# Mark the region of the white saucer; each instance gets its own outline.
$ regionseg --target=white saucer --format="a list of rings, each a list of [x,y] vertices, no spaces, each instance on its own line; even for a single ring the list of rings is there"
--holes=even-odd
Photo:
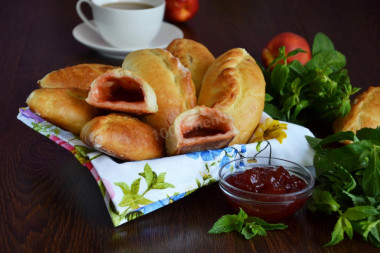
[[[123,58],[129,53],[133,51],[145,48],[164,48],[174,39],[179,38],[183,38],[184,35],[181,29],[172,24],[165,22],[164,21],[158,34],[148,46],[140,48],[116,48],[111,46],[97,33],[90,28],[84,23],[82,23],[76,26],[73,31],[73,35],[76,40],[88,47],[93,49],[97,51],[103,55],[114,58]]]

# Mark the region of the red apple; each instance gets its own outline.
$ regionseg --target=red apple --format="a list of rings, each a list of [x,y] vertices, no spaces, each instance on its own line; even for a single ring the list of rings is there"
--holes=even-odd
[[[284,32],[279,34],[272,38],[269,42],[264,48],[262,52],[262,59],[264,67],[268,67],[271,62],[279,55],[279,49],[281,46],[285,46],[285,53],[288,54],[289,52],[299,48],[307,52],[305,53],[301,52],[292,57],[287,58],[287,62],[289,63],[297,59],[301,64],[305,65],[311,58],[311,52],[310,47],[306,39],[303,37],[294,33],[288,32]]]
[[[166,0],[166,5],[165,16],[166,20],[174,22],[184,22],[190,19],[195,15],[199,8],[199,1],[197,0]]]

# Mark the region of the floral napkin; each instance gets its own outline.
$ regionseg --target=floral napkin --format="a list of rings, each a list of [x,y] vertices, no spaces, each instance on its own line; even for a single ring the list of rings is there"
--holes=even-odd
[[[249,157],[257,155],[277,157],[289,160],[307,167],[312,167],[313,163],[314,152],[307,142],[305,136],[314,136],[309,129],[293,124],[275,120],[263,113],[260,123],[254,134],[254,143],[248,144],[235,145],[221,149],[211,150],[149,160],[129,162],[122,162],[90,148],[83,143],[78,136],[63,130],[32,113],[28,108],[20,108],[17,118],[27,125],[63,147],[74,155],[82,165],[86,166],[95,178],[101,191],[114,226],[117,226],[167,205],[186,196],[196,190],[204,186],[218,181],[218,173],[220,168],[229,161],[242,157]]]

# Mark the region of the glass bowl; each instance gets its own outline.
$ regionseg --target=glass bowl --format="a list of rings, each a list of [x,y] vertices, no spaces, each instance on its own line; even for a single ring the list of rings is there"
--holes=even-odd
[[[237,210],[241,207],[248,215],[258,217],[267,220],[280,220],[291,216],[304,205],[306,201],[312,194],[315,181],[314,177],[308,169],[298,164],[287,160],[271,157],[261,157],[250,157],[233,160],[224,165],[219,172],[219,185],[232,207]],[[297,191],[289,193],[261,193],[244,190],[236,187],[227,182],[226,180],[229,176],[239,174],[249,169],[262,168],[276,168],[281,166],[288,171],[290,175],[294,175],[300,178],[306,183],[306,187]]]

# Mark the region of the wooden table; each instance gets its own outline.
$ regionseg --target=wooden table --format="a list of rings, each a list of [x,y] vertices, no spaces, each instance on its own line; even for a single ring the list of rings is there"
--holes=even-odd
[[[221,215],[235,212],[228,206],[216,183],[201,189],[177,202],[116,228],[112,224],[99,190],[91,174],[68,152],[53,142],[29,128],[15,118],[19,107],[25,106],[25,100],[32,90],[37,88],[36,82],[48,72],[67,66],[86,62],[121,65],[120,60],[106,58],[78,43],[72,36],[72,29],[81,22],[75,11],[75,1],[20,0],[3,2],[0,11],[1,20],[0,25],[1,36],[0,79],[1,86],[0,101],[1,114],[0,124],[0,252],[253,252],[374,252],[378,249],[366,242],[358,235],[334,247],[322,248],[329,241],[335,220],[326,216],[313,214],[304,208],[286,222],[290,228],[285,230],[269,232],[268,236],[246,240],[236,233],[213,235],[206,233]],[[365,88],[371,85],[379,85],[380,49],[380,2],[376,0],[359,0],[353,1],[335,0],[305,1],[201,0],[199,11],[195,18],[179,26],[184,32],[186,38],[191,38],[205,44],[215,56],[235,47],[243,47],[255,58],[260,61],[262,48],[272,36],[284,31],[290,31],[303,35],[311,44],[315,34],[320,31],[328,35],[334,43],[337,49],[347,56],[347,67],[353,85]]]

